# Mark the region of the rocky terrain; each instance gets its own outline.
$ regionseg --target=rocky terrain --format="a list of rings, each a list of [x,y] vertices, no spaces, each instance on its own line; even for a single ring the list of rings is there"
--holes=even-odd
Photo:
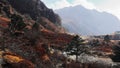
[[[55,48],[60,49],[64,48],[65,45],[70,42],[73,37],[71,35],[64,33],[64,29],[61,27],[61,23],[60,18],[57,14],[54,13],[52,9],[47,8],[44,4],[44,3],[39,0],[0,0],[0,63],[1,67],[0,68],[56,68],[56,65],[61,62],[64,61],[65,57],[61,54],[58,52],[50,50]]]

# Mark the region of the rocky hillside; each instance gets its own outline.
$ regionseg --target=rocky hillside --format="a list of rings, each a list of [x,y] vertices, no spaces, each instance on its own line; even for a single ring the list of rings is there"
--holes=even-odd
[[[22,0],[4,0],[0,2],[3,2],[1,3],[0,4],[1,4],[0,6],[1,16],[7,17],[10,18],[12,14],[17,14],[23,17],[24,21],[27,21],[27,23],[29,19],[30,20],[29,22],[35,23],[35,22],[39,23],[39,24],[44,27],[40,27],[43,28],[49,29],[47,28],[49,27],[52,31],[59,32],[60,32],[62,28],[61,27],[61,21],[59,16],[52,11],[54,10],[47,8],[44,4],[44,3],[39,0],[38,1],[36,0],[24,0],[26,1]],[[41,24],[44,23],[46,24]],[[47,20],[49,21],[46,21]]]
[[[44,4],[44,3],[39,0],[0,0],[0,66],[1,66],[0,68],[56,68],[56,67],[59,63],[64,61],[65,57],[61,54],[54,50],[58,49],[62,50],[66,44],[70,42],[73,37],[73,36],[63,33],[63,30],[60,25],[60,20],[59,16],[52,11],[52,9],[47,8]]]
[[[37,18],[41,16],[46,18],[57,25],[57,24],[61,25],[60,24],[59,16],[52,11],[54,10],[47,8],[44,4],[44,3],[39,0],[8,0],[8,1],[14,9],[22,14],[26,14],[30,15],[31,18],[35,20],[37,20]]]

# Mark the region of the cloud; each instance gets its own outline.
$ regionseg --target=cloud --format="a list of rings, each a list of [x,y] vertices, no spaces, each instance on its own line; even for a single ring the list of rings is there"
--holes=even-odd
[[[88,2],[85,0],[74,0],[73,5],[73,6],[77,5],[81,5],[89,9],[96,9],[96,8],[92,3]]]
[[[120,3],[119,5],[120,1],[120,0],[102,0],[101,3],[98,4],[98,0],[96,4],[96,0],[42,0],[47,6],[48,7],[54,9],[54,10],[59,9],[66,7],[72,6],[81,5],[88,9],[95,9],[102,12],[103,11],[111,13],[116,16],[120,19]]]
[[[61,9],[62,8],[71,6],[71,4],[65,0],[61,0],[57,1],[53,4],[49,5],[52,7],[50,8],[57,9]]]
[[[116,16],[120,19],[120,0],[107,0],[103,3],[95,6],[101,10],[111,13]]]
[[[49,8],[56,9],[60,9],[66,7],[72,6],[81,5],[89,9],[95,9],[95,6],[91,3],[90,3],[85,0],[74,0],[71,2],[70,2],[67,0],[51,0],[55,3],[51,3],[47,0],[42,0]]]
[[[50,0],[42,0],[47,6],[48,7],[54,9],[59,9],[70,6],[70,3],[68,1],[64,0],[54,0],[48,1]]]

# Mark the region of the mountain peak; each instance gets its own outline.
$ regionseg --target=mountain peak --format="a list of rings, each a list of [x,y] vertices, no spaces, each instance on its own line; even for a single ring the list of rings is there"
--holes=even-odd
[[[94,35],[107,34],[117,31],[119,31],[120,27],[117,25],[120,25],[120,23],[119,19],[115,16],[109,13],[105,12],[100,12],[94,9],[93,10],[82,7],[84,6],[79,5],[77,6],[69,7],[57,10],[56,9],[56,13],[57,13],[61,16],[62,20],[62,25],[70,32],[79,34],[84,35]]]

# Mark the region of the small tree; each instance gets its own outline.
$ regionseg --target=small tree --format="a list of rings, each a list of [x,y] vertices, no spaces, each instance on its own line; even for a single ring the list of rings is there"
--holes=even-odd
[[[23,18],[19,15],[13,14],[11,17],[11,23],[9,24],[9,28],[12,33],[14,33],[17,29],[19,31],[23,29],[24,27],[25,29],[26,24],[24,23]]]
[[[107,35],[104,37],[104,41],[108,44],[110,42],[110,38],[109,35]]]
[[[72,40],[66,47],[65,52],[66,50],[67,55],[75,55],[76,57],[76,62],[78,62],[78,56],[87,51],[85,45],[84,47],[84,42],[83,44],[84,40],[77,35],[72,39]]]

